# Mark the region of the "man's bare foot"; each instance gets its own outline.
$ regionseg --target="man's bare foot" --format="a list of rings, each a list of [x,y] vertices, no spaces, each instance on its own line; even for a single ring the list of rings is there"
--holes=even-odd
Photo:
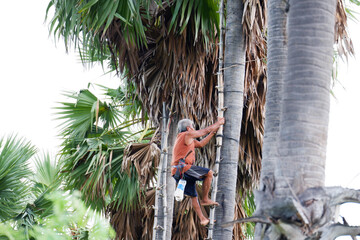
[[[219,203],[217,202],[211,201],[213,200],[209,200],[205,201],[203,200],[199,202],[201,203],[200,204],[203,206],[219,206]]]
[[[201,221],[200,220],[200,224],[203,226],[206,226],[210,221],[210,220],[206,218],[207,219],[205,219]]]

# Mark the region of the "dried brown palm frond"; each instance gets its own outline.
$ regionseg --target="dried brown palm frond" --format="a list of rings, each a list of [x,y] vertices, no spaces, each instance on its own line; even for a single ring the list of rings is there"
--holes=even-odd
[[[141,208],[138,206],[131,211],[127,211],[121,210],[123,208],[117,209],[115,208],[110,210],[109,213],[110,218],[110,222],[116,232],[116,239],[140,239],[140,234],[142,230],[142,226],[138,224],[141,223]]]
[[[121,73],[129,72],[130,76],[138,71],[139,61],[138,53],[139,49],[135,42],[127,41],[126,36],[125,37],[121,28],[121,19],[114,19],[106,31],[102,33],[103,39],[106,39],[112,57],[112,61],[115,66],[117,71]]]
[[[151,240],[152,238],[153,227],[154,221],[154,211],[153,206],[155,206],[155,200],[156,192],[155,188],[151,188],[146,191],[146,203],[143,207],[142,222],[142,228],[143,226],[141,239],[148,240],[146,239]]]
[[[216,70],[216,58],[214,49],[212,54],[208,54],[204,45],[198,43],[194,44],[191,38],[193,35],[191,28],[185,29],[182,34],[176,34],[171,32],[164,37],[160,32],[166,32],[166,29],[160,31],[155,27],[149,32],[153,39],[159,39],[156,44],[150,45],[146,52],[140,56],[141,65],[138,74],[133,78],[138,88],[139,96],[146,108],[151,119],[156,123],[159,121],[161,114],[161,106],[164,101],[169,103],[174,101],[175,105],[173,110],[178,114],[180,118],[186,117],[192,119],[197,125],[202,126],[207,125],[209,119],[213,119],[215,115],[214,109],[216,98],[214,98],[216,79],[214,74]],[[163,27],[169,24],[169,19],[162,15],[161,19]]]
[[[120,25],[117,19],[113,21],[103,36],[107,40],[115,62],[120,72],[128,71],[128,78],[136,83],[137,93],[151,120],[157,127],[161,114],[163,101],[170,103],[174,101],[174,111],[178,114],[180,118],[185,117],[192,119],[200,126],[208,125],[209,119],[213,120],[216,115],[216,98],[215,93],[217,62],[217,46],[215,37],[207,44],[197,39],[203,39],[200,32],[195,39],[196,25],[194,18],[190,18],[189,22],[182,32],[178,32],[173,29],[169,31],[172,18],[171,5],[164,4],[163,8],[158,12],[153,21],[146,31],[146,39],[147,45],[140,48],[134,44],[128,43],[119,29]],[[143,22],[150,22],[144,18]]]
[[[245,38],[246,50],[245,76],[244,83],[244,106],[241,133],[240,146],[240,155],[238,177],[237,184],[241,192],[249,191],[257,184],[260,176],[261,166],[261,152],[264,129],[265,103],[266,85],[266,56],[267,52],[265,32],[267,23],[267,8],[266,1],[250,0],[246,0],[244,3],[243,28]]]
[[[242,205],[242,199],[239,194],[236,197],[235,214],[234,219],[240,219],[248,217],[246,214]],[[236,240],[246,239],[243,228],[245,224],[236,224],[234,225],[233,234],[233,239]]]
[[[109,205],[108,209],[108,213],[110,217],[110,222],[116,232],[116,240],[125,239],[136,239],[151,240],[152,234],[152,229],[154,217],[154,211],[152,207],[155,203],[155,189],[149,188],[147,191],[141,194],[141,202],[129,210],[126,210],[121,206],[117,208],[114,204]]]
[[[345,56],[347,60],[348,55],[354,55],[354,51],[353,44],[351,40],[348,35],[347,28],[347,16],[343,0],[338,0],[337,5],[336,14],[335,31],[334,40],[337,47],[338,54],[341,56]]]
[[[195,239],[193,240],[202,239],[206,239],[207,235],[207,229],[203,226],[201,226],[200,221],[192,206],[192,202],[190,197],[186,197],[180,202],[175,202],[174,207],[174,214],[175,212],[173,223],[172,240]],[[201,209],[205,217],[208,217],[209,211],[208,207],[205,208],[201,205]],[[199,196],[199,200],[200,202],[202,193],[201,189],[197,184],[196,188]]]
[[[130,167],[134,164],[140,183],[140,188],[143,189],[147,186],[149,186],[149,183],[154,180],[156,171],[155,170],[158,166],[160,158],[160,150],[156,144],[152,142],[148,143],[131,143],[125,148],[124,153],[122,164],[122,171],[126,171],[129,175],[131,174]]]

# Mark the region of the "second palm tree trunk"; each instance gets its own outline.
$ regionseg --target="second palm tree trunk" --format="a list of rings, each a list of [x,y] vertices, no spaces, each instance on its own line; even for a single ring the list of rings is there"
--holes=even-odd
[[[243,106],[244,76],[245,66],[245,48],[242,24],[243,2],[236,0],[229,0],[227,3],[227,12],[225,43],[224,70],[224,105],[227,109],[225,113],[226,122],[224,126],[224,133],[223,144],[221,152],[221,159],[219,168],[217,200],[220,204],[215,211],[215,217],[216,221],[214,232],[214,239],[232,240],[233,227],[222,228],[220,225],[225,222],[232,221],[234,216],[236,189],[236,184],[239,156],[239,144]]]

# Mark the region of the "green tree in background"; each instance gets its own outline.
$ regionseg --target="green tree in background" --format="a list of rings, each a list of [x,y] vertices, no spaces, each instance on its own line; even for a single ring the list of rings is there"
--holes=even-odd
[[[75,236],[79,239],[109,239],[115,235],[108,222],[97,213],[86,208],[84,204],[75,193],[71,195],[61,191],[60,165],[56,161],[52,161],[49,154],[39,155],[35,155],[36,149],[31,143],[17,137],[11,136],[7,138],[1,138],[0,143],[0,170],[2,174],[0,179],[1,185],[0,196],[0,204],[1,208],[0,215],[1,219],[0,228],[0,239],[32,240],[41,239],[71,239]],[[34,160],[34,170],[31,170],[29,165],[32,159]]]
[[[18,139],[17,137],[12,136],[7,138],[0,138],[0,169],[1,173],[0,178],[0,221],[3,222],[13,218],[19,214],[25,207],[28,199],[30,184],[27,178],[31,174],[28,164],[29,164],[29,160],[36,152],[35,148],[28,142],[22,139]]]
[[[111,89],[104,87],[106,99],[102,102],[88,90],[82,90],[78,93],[66,94],[72,101],[63,103],[57,108],[59,119],[63,120],[61,136],[65,138],[60,152],[62,165],[61,174],[64,179],[66,190],[79,190],[85,202],[93,208],[110,217],[110,221],[116,231],[118,238],[135,239],[145,239],[151,237],[148,233],[151,229],[153,218],[152,204],[154,205],[154,193],[153,184],[155,180],[155,169],[158,164],[160,153],[154,133],[154,129],[146,127],[142,130],[141,119],[135,118],[139,112],[136,102],[129,102],[123,89]]]

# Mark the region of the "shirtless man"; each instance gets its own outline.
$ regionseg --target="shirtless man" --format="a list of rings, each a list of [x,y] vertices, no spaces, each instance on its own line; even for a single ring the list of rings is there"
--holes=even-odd
[[[200,148],[206,145],[216,133],[220,126],[225,123],[225,118],[218,118],[218,121],[214,124],[204,129],[199,130],[195,130],[193,122],[188,119],[183,119],[178,122],[178,133],[173,150],[172,169],[172,174],[176,181],[178,182],[180,178],[184,177],[187,182],[184,190],[184,194],[190,196],[191,198],[194,209],[200,219],[200,223],[204,226],[209,223],[209,219],[204,216],[202,212],[198,201],[196,189],[195,187],[196,181],[203,181],[202,187],[203,195],[200,204],[204,206],[219,205],[218,203],[209,199],[209,192],[213,175],[213,171],[207,168],[192,165],[195,163],[195,148]],[[207,135],[207,136],[200,141],[195,139]],[[179,161],[184,158],[186,155],[185,162]]]

